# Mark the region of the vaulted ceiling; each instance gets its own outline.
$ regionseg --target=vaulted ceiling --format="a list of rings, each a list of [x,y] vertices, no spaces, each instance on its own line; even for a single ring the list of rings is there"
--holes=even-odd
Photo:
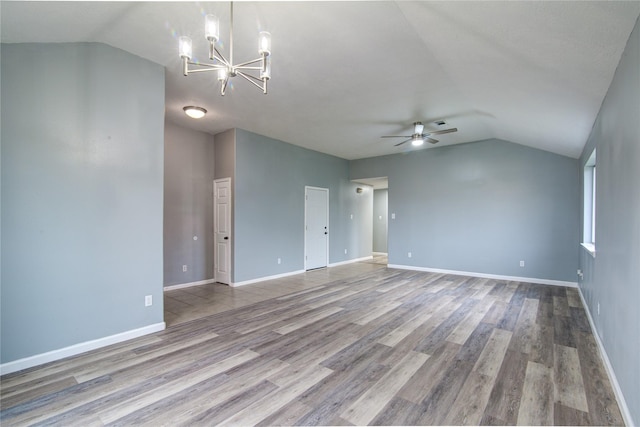
[[[430,123],[442,119],[459,132],[439,136],[438,146],[497,138],[573,157],[580,155],[640,10],[639,1],[426,2],[400,1],[314,2],[234,2],[234,54],[237,62],[257,57],[257,31],[266,29],[272,33],[272,75],[267,96],[237,76],[230,91],[222,98],[214,73],[182,77],[176,39],[181,35],[192,36],[195,57],[207,58],[203,15],[211,12],[221,17],[221,51],[228,51],[229,2],[23,2],[1,1],[1,42],[102,42],[166,66],[166,117],[170,122],[214,134],[235,127],[350,160],[408,151],[411,145],[393,146],[402,140],[380,139],[380,135],[411,135],[413,121],[422,120],[427,130],[438,128]],[[199,105],[209,110],[206,118],[196,121],[185,116],[181,108],[187,105]]]

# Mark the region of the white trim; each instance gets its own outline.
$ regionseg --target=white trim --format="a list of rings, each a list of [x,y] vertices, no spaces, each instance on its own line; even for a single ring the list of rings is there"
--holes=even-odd
[[[240,282],[233,282],[228,285],[232,287],[237,287],[255,283],[281,278],[298,274],[305,273],[305,270],[300,270],[276,275],[263,277]]]
[[[583,243],[585,242],[581,243],[581,246],[594,258],[596,257],[596,253],[595,246],[593,243]]]
[[[595,338],[602,359],[614,391],[624,422],[626,426],[632,426],[636,425],[633,421],[632,417],[612,366],[604,346],[600,338],[590,311],[583,294],[582,289],[578,288],[578,291],[590,325],[592,333]]]
[[[196,286],[205,285],[213,283],[217,282],[216,281],[215,279],[208,279],[204,280],[192,282],[179,284],[177,284],[166,286],[162,289],[166,292],[167,291],[185,288]]]
[[[55,350],[43,353],[6,363],[0,365],[0,374],[4,375],[65,358],[117,343],[164,330],[166,327],[165,321],[140,328],[97,339],[81,343]]]
[[[430,268],[411,266],[389,264],[387,268],[392,268],[410,270],[459,275],[493,279],[511,281],[517,281],[522,282],[543,284],[548,285],[569,287],[573,288],[577,288],[578,286],[577,282],[573,282],[534,278],[526,277],[509,276],[472,272]]]
[[[231,283],[229,286],[236,287],[242,286],[265,281],[286,277],[299,274],[303,274],[307,272],[307,270],[299,270],[291,272],[275,275],[258,278],[240,282]],[[369,260],[374,257],[371,256],[364,257],[350,260],[334,263],[328,264],[327,266],[328,268],[337,266],[347,264]]]
[[[374,252],[376,251],[372,252],[372,255],[377,255],[381,256],[380,255],[386,256],[389,254],[385,252]]]
[[[366,257],[359,258],[338,262],[334,263],[330,263],[329,262],[328,267],[334,267],[342,265],[349,264],[357,262],[365,261],[373,259],[373,256],[368,256]]]

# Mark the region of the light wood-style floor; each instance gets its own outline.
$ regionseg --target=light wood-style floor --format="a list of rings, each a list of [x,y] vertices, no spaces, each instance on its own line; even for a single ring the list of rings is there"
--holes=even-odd
[[[1,378],[1,425],[47,424],[52,425],[403,425],[521,424],[532,425],[622,425],[623,421],[576,289],[391,269],[371,261],[314,271],[277,281],[236,288],[209,285],[167,292],[166,299],[169,327],[164,331]]]
[[[387,264],[387,255],[375,255],[371,260],[337,267],[312,270],[305,273],[274,280],[265,281],[254,284],[237,287],[231,287],[219,283],[203,286],[198,286],[174,290],[165,292],[164,305],[165,323],[170,326],[249,305],[269,299],[320,286],[337,280],[350,278],[376,270]]]

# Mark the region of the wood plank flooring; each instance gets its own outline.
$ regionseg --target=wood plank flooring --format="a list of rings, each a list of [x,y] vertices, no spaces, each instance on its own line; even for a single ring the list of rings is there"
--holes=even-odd
[[[623,421],[576,289],[449,275],[388,269],[383,265],[369,262],[337,267],[236,289],[213,284],[166,293],[168,327],[165,331],[1,377],[0,424],[7,425],[463,425],[623,425]]]

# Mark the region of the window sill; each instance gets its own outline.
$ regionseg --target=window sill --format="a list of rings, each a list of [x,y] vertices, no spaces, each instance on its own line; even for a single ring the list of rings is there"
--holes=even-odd
[[[581,246],[586,249],[593,258],[595,258],[596,254],[595,245],[591,243],[581,243]]]

